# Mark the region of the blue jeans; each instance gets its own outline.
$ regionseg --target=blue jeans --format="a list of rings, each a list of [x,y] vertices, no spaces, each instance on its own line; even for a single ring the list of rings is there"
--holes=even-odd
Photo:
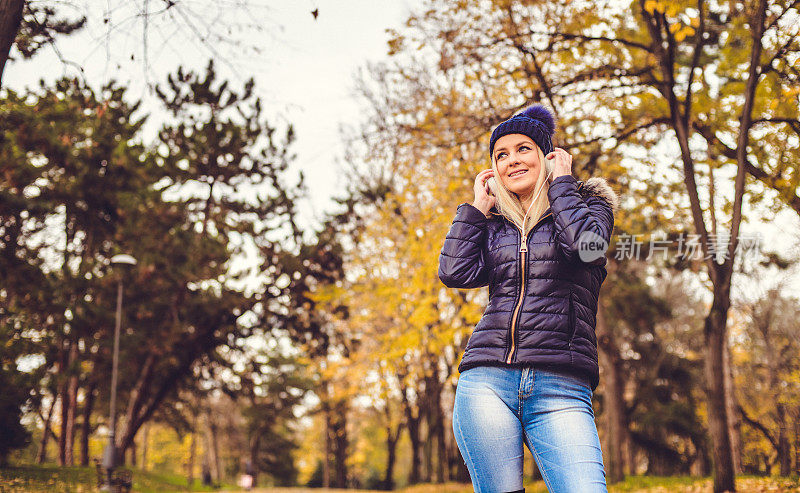
[[[590,493],[607,491],[601,449],[591,401],[592,391],[588,382],[574,376],[540,369],[504,367],[480,366],[463,371],[458,381],[453,412],[453,427],[457,444],[468,467],[475,493],[521,491],[523,487],[523,442],[531,451],[550,493]]]

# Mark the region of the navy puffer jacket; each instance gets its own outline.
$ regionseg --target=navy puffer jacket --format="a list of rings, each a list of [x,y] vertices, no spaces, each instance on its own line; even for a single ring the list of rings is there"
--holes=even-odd
[[[570,176],[562,176],[553,180],[548,190],[550,206],[524,240],[517,226],[493,210],[489,218],[470,204],[461,204],[446,237],[439,259],[439,279],[450,288],[468,288],[489,287],[489,303],[470,337],[458,368],[459,372],[481,365],[510,366],[531,366],[563,371],[583,378],[595,389],[599,381],[595,326],[599,290],[606,276],[606,256],[586,255],[585,240],[602,238],[608,245],[618,202],[616,195],[603,178],[592,178],[583,183]]]

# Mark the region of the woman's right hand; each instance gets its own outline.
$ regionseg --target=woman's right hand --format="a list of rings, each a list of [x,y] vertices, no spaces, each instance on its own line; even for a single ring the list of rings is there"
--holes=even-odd
[[[496,197],[487,193],[487,186],[486,181],[493,176],[493,169],[486,169],[477,174],[474,184],[474,193],[475,197],[472,205],[481,211],[484,215],[488,215],[490,209],[495,205]]]

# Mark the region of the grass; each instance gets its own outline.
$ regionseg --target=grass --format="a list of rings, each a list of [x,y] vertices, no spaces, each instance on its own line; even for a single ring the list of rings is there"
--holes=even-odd
[[[3,493],[32,492],[74,492],[79,493],[95,491],[96,477],[93,468],[73,467],[41,466],[19,466],[0,469],[0,489]]]
[[[48,492],[97,493],[95,468],[44,466],[20,466],[0,469],[0,493],[31,493]],[[675,477],[633,476],[620,483],[609,486],[609,493],[712,493],[712,479],[685,476]],[[133,491],[147,493],[178,491],[240,491],[227,484],[220,490],[201,486],[197,480],[193,488],[189,490],[185,477],[147,471],[133,470]],[[742,476],[736,478],[737,492],[744,493],[800,492],[800,481],[797,477],[787,478]],[[422,484],[399,489],[399,493],[472,493],[471,485],[456,483],[440,484]],[[318,493],[329,492],[366,493],[367,490],[329,490],[305,488],[263,488],[252,491],[263,493]],[[547,493],[544,482],[525,483],[526,493]]]
[[[713,491],[711,478],[682,476],[676,477],[634,476],[626,478],[624,482],[609,486],[609,493],[625,493],[629,492],[646,493],[709,493]],[[736,479],[737,491],[741,493],[767,493],[800,492],[800,481],[796,478],[759,477],[741,476]],[[395,490],[400,493],[469,493],[473,491],[471,485],[456,483],[444,484],[422,484]],[[255,490],[252,493],[311,493],[334,492],[363,493],[377,493],[371,490],[328,490],[305,488],[264,488]],[[525,493],[549,493],[543,481],[525,483]]]
[[[0,469],[0,493],[37,493],[41,492],[92,493],[99,491],[96,485],[97,481],[95,469],[91,467],[67,467],[30,465],[30,466],[7,467]],[[213,488],[201,485],[198,479],[192,488],[188,488],[186,478],[182,476],[138,470],[133,470],[133,491],[145,493],[152,493],[174,491],[220,491]]]
[[[164,491],[218,491],[220,489],[202,485],[200,479],[196,478],[192,488],[187,488],[187,480],[185,476],[181,476],[147,471],[133,470],[133,491],[145,493],[154,493]],[[233,487],[230,485],[225,485],[225,487]]]
[[[640,493],[711,493],[713,489],[713,482],[711,478],[693,477],[686,476],[670,477],[642,476],[630,476],[621,483],[616,484],[609,487],[609,493],[635,492]],[[800,492],[800,482],[797,477],[786,478],[772,477],[740,476],[736,478],[737,492],[746,493],[781,492]]]

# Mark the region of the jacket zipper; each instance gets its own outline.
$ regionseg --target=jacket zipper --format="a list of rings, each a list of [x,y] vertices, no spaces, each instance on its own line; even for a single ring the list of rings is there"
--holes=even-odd
[[[512,316],[512,321],[510,338],[511,342],[510,350],[505,363],[510,364],[514,355],[516,349],[515,338],[515,330],[518,323],[519,314],[524,298],[525,290],[527,282],[526,275],[526,255],[528,251],[527,246],[527,236],[520,228],[521,240],[519,252],[520,253],[521,273],[521,280],[519,297]],[[530,231],[532,232],[538,225],[542,221],[551,215],[551,212],[541,218],[537,223]]]
[[[526,236],[520,228],[521,239],[520,250],[519,248],[521,267],[521,284],[519,298],[515,307],[512,318],[511,333],[511,344],[509,353],[505,363],[510,364],[514,355],[516,349],[515,338],[515,330],[518,323],[518,318],[522,303],[524,299],[525,290],[527,282],[526,275],[526,267],[527,241],[527,234]],[[542,217],[530,231],[532,232],[543,220],[552,215],[552,212]],[[577,188],[579,190],[583,187],[584,183],[580,182]]]
[[[516,348],[515,343],[515,330],[519,313],[524,297],[524,293],[526,285],[526,265],[527,243],[526,241],[527,237],[520,229],[521,238],[520,249],[519,248],[521,267],[521,278],[520,293],[512,318],[511,333],[510,338],[511,344],[509,353],[505,363],[510,364]]]

